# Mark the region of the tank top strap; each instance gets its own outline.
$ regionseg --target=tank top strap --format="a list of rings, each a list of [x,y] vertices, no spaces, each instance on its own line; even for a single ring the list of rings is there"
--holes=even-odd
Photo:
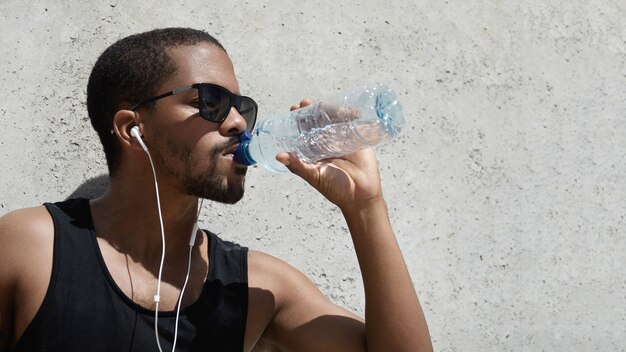
[[[210,251],[209,255],[212,266],[209,272],[208,281],[218,280],[227,285],[233,283],[247,283],[248,278],[247,269],[247,248],[232,242],[223,240],[210,231],[204,230],[207,233],[210,240]]]
[[[210,258],[210,268],[203,295],[194,309],[188,312],[189,320],[199,326],[199,330],[204,333],[197,335],[194,341],[194,346],[210,345],[216,351],[242,351],[247,318],[248,302],[248,292],[247,249],[232,242],[222,240],[214,233],[204,230],[208,235],[210,242],[209,254]]]

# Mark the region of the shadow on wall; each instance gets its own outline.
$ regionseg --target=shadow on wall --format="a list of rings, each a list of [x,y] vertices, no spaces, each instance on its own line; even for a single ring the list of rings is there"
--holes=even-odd
[[[109,186],[109,182],[110,183],[108,174],[102,174],[102,175],[92,178],[86,181],[82,184],[69,195],[67,199],[76,198],[86,198],[90,199],[98,197],[104,193]]]

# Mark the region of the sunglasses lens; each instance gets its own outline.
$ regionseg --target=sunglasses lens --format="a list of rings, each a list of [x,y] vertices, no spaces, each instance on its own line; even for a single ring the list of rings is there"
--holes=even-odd
[[[241,104],[240,102],[240,107],[238,110],[239,114],[245,119],[247,125],[246,129],[250,131],[253,129],[256,121],[257,111],[257,106],[255,102],[250,98],[246,97],[242,97]]]
[[[200,115],[205,119],[212,122],[222,122],[226,117],[230,108],[230,98],[227,91],[211,86],[199,86],[199,103]]]
[[[231,94],[228,90],[215,85],[203,84],[198,87],[200,115],[205,119],[212,122],[220,123],[224,121],[228,115],[231,107],[237,104],[237,110],[244,119],[247,125],[246,129],[251,131],[254,127],[256,121],[257,111],[257,105],[251,98],[242,96],[241,97],[233,95],[234,101],[231,102]]]

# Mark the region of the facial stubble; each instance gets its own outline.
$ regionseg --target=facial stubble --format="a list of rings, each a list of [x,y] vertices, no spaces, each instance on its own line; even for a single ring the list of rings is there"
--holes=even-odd
[[[244,184],[247,168],[236,166],[234,172],[236,177],[232,178],[226,175],[217,173],[217,167],[218,159],[222,157],[224,150],[230,147],[238,142],[237,138],[233,138],[228,141],[215,146],[207,153],[206,160],[201,162],[198,156],[194,156],[191,146],[171,140],[168,141],[167,146],[172,157],[177,158],[180,162],[175,165],[182,165],[178,168],[159,157],[161,164],[169,174],[180,180],[180,187],[182,192],[186,194],[219,202],[229,204],[233,204],[241,200],[244,194]],[[198,165],[207,164],[202,170],[197,171]]]

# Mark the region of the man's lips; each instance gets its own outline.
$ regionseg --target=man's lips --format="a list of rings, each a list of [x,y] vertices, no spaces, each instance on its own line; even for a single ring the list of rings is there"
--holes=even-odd
[[[223,151],[221,155],[224,157],[231,159],[234,157],[235,152],[239,145],[239,143],[236,143],[231,146],[223,150]]]
[[[234,154],[236,150],[239,145],[239,143],[233,145],[232,146],[227,148],[223,151],[222,155],[233,154]]]

